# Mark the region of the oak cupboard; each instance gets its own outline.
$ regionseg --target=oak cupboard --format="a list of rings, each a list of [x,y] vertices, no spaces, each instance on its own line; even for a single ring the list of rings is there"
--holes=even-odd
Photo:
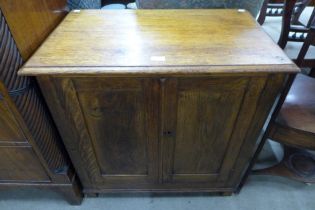
[[[230,193],[235,191],[259,142],[258,137],[274,102],[283,87],[287,75],[296,73],[298,69],[260,28],[247,12],[243,13],[236,10],[157,10],[113,11],[81,10],[69,14],[66,18],[20,71],[20,75],[29,75],[36,76],[72,161],[79,175],[85,193],[120,192],[132,191],[147,192],[221,192]]]

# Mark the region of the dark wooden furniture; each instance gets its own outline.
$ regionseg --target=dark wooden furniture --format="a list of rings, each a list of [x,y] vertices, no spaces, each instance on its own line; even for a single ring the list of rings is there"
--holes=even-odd
[[[298,69],[261,29],[248,12],[239,12],[235,10],[143,10],[95,11],[72,12],[66,18],[20,71],[20,75],[31,75],[36,76],[72,160],[82,182],[85,193],[119,192],[222,192],[231,193],[236,189],[246,169],[259,141],[258,137],[276,97],[282,88],[287,75],[296,73]]]
[[[260,11],[259,15],[257,19],[258,23],[262,25],[265,21],[267,15],[268,16],[275,17],[280,16],[282,17],[284,13],[284,9],[285,5],[284,4],[285,1],[279,2],[275,2],[268,0],[264,0],[263,4]],[[292,13],[291,23],[296,24],[300,24],[299,19],[299,18],[306,6],[310,4],[311,2],[311,0],[297,0],[295,4]]]
[[[283,160],[273,167],[261,170],[255,171],[256,174],[262,175],[262,174],[283,176],[303,182],[308,183],[315,183],[315,156],[305,150],[315,150],[315,97],[314,93],[315,89],[315,79],[311,77],[302,74],[298,74],[293,82],[289,92],[275,120],[270,122],[268,133],[264,136],[285,145],[284,156]]]
[[[20,53],[25,62],[31,55],[40,45],[43,41],[50,33],[60,22],[64,17],[66,13],[66,0],[58,0],[54,1],[46,0],[0,0],[0,4],[1,10],[10,28],[10,32],[11,32],[13,36]]]
[[[314,101],[315,80],[307,76],[300,75],[295,79],[294,75],[290,77],[272,116],[263,138],[251,162],[250,166],[241,183],[240,188],[245,184],[248,175],[252,173],[252,169],[265,143],[268,138],[281,143],[284,145],[284,156],[281,162],[272,167],[254,171],[254,174],[259,175],[276,175],[291,178],[301,182],[309,183],[313,183],[314,181],[315,164],[313,155],[306,151],[307,149],[314,150],[314,133],[313,129],[315,121],[314,112],[315,108]],[[310,46],[314,44],[315,36],[315,29],[311,27],[295,62],[300,67],[305,67],[312,68],[308,76],[314,76],[315,59],[305,58],[305,56]],[[287,99],[286,101],[287,94],[289,94]]]
[[[291,81],[295,81],[286,89],[290,90],[284,101],[283,105],[279,104],[278,109],[273,117],[262,142],[261,145],[269,138],[284,145],[284,156],[281,162],[274,166],[269,168],[254,171],[254,174],[263,175],[274,175],[287,177],[305,183],[315,183],[315,156],[306,151],[307,149],[311,150],[315,150],[315,117],[314,113],[315,109],[315,97],[314,93],[315,89],[315,79],[301,74]],[[305,56],[310,46],[314,45],[315,37],[315,29],[311,27],[300,51],[296,63],[301,67],[311,67],[310,76],[314,76],[315,59],[306,59]]]
[[[65,6],[65,1],[13,1],[0,0],[0,103],[0,190],[5,190],[9,188],[24,188],[29,187],[48,188],[62,193],[68,200],[71,204],[79,204],[83,198],[77,178],[60,138],[34,79],[27,77],[17,77],[17,71],[29,56],[39,45],[49,33],[65,15],[51,10],[54,4],[58,9],[60,5]]]
[[[309,76],[315,77],[315,58],[306,58],[306,55],[310,47],[315,45],[315,25],[313,24],[310,29],[308,34],[297,57],[296,64],[302,67],[310,68]]]
[[[295,7],[297,0],[292,0],[288,1],[286,0],[284,4],[284,10],[283,14],[281,30],[280,37],[278,43],[279,46],[284,49],[288,41],[299,42],[304,42],[311,26],[314,22],[315,14],[315,8],[314,8],[310,18],[307,24],[308,25],[304,25],[298,21],[298,19],[299,15],[295,14],[294,13]]]

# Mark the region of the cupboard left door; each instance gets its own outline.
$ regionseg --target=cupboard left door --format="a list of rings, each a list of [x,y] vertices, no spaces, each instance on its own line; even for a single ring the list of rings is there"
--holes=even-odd
[[[158,179],[158,110],[156,106],[159,102],[159,84],[157,80],[152,79],[130,78],[110,78],[89,77],[85,78],[53,78],[39,79],[42,89],[50,107],[51,111],[60,130],[71,157],[78,172],[81,180],[86,190],[93,189],[99,189],[103,191],[117,189],[137,189],[141,188],[146,189],[156,183]],[[67,130],[64,128],[71,128]]]

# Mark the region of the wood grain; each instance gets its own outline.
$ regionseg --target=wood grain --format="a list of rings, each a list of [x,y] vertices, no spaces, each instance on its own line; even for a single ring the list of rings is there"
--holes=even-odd
[[[304,149],[315,149],[315,112],[314,114],[315,106],[315,99],[314,95],[315,87],[315,79],[298,73],[287,95],[275,121],[271,125],[271,130],[269,134],[269,137],[274,140],[282,143],[286,145]]]
[[[170,106],[171,103],[176,105],[169,108],[176,111],[177,117],[173,115],[165,115],[165,122],[171,121],[175,117],[177,122],[173,128],[167,128],[174,133],[173,138],[167,140],[169,144],[173,141],[171,150],[174,154],[174,158],[166,161],[171,161],[172,165],[170,170],[168,170],[169,176],[174,176],[170,179],[174,181],[178,179],[184,180],[188,182],[199,181],[209,182],[209,177],[219,177],[221,165],[227,148],[229,146],[229,142],[242,100],[247,83],[247,78],[241,79],[237,78],[227,78],[223,79],[217,78],[193,78],[178,79],[176,90],[177,90],[177,97],[168,97],[164,106]],[[173,103],[168,100],[175,100],[177,102]],[[168,148],[162,149],[168,151]]]
[[[36,75],[71,158],[83,184],[84,192],[89,193],[114,192],[233,192],[237,187],[255,149],[264,123],[288,73],[295,73],[299,70],[264,33],[247,13],[239,13],[234,10],[169,10],[139,11],[84,11],[70,14],[20,72],[24,75]],[[112,19],[105,18],[110,15]]]
[[[27,147],[0,147],[0,152],[1,156],[0,161],[0,176],[1,182],[7,181],[28,182],[32,181],[43,182],[51,182],[40,162],[37,158],[35,154],[30,146]]]
[[[227,186],[235,186],[239,185],[242,177],[246,171],[250,161],[254,154],[261,140],[261,132],[263,132],[263,128],[264,124],[268,122],[267,118],[271,113],[271,109],[275,102],[277,97],[283,88],[285,83],[286,75],[280,74],[272,74],[267,76],[268,77],[264,85],[263,91],[260,94],[257,102],[254,103],[254,108],[255,110],[252,116],[252,122],[249,126],[243,138],[243,143],[241,146],[241,158],[237,159],[231,169],[235,171],[234,176],[230,176],[230,179]]]
[[[74,77],[70,78],[62,77],[38,77],[39,81],[54,117],[63,136],[64,141],[82,181],[85,192],[158,191],[214,191],[219,190],[232,192],[225,189],[235,189],[246,166],[238,163],[243,161],[247,163],[254,150],[259,132],[267,116],[277,92],[282,85],[283,77],[279,76],[273,81],[273,77],[268,75],[252,77],[236,75],[234,76],[210,76],[189,78],[185,77],[159,78],[124,78]],[[71,86],[65,85],[67,81],[72,81]],[[145,101],[144,95],[152,99]],[[143,121],[145,115],[150,117]],[[78,128],[73,130],[73,124]],[[276,90],[270,91],[272,87]]]
[[[59,0],[55,1],[47,0],[0,0],[0,7],[7,21],[18,48],[25,62],[28,59],[47,37],[60,22],[64,17],[67,13],[65,10],[66,4],[66,0]]]
[[[145,70],[147,74],[154,73],[174,73],[171,68],[167,72],[164,68],[173,67],[180,73],[185,74],[200,72],[212,73],[216,72],[225,73],[237,71],[250,72],[256,71],[265,72],[273,72],[280,71],[293,72],[297,71],[291,61],[273,41],[265,34],[248,13],[241,13],[236,10],[165,10],[109,11],[87,10],[76,13],[72,11],[52,34],[42,46],[22,69],[19,74],[28,75],[55,74],[105,74],[109,73],[118,75],[123,73],[130,74],[141,73],[143,68],[151,67]]]
[[[26,141],[25,137],[21,131],[19,129],[18,124],[12,115],[12,114],[7,105],[3,100],[0,100],[0,114],[1,112],[0,119],[0,142],[24,142]]]
[[[57,4],[64,0],[58,1],[44,1],[49,4],[41,4],[43,1],[0,1],[0,85],[0,169],[0,190],[11,188],[21,188],[30,187],[49,188],[60,192],[73,204],[79,204],[83,198],[76,178],[71,167],[68,157],[61,142],[60,137],[51,119],[49,112],[46,107],[36,83],[31,77],[18,77],[17,72],[23,63],[23,59],[18,48],[19,47],[25,59],[39,46],[49,31],[46,29],[53,27],[49,21],[55,21],[55,19],[50,19],[45,15],[47,10],[47,5]],[[17,35],[16,40],[12,37],[11,30]],[[36,23],[34,24],[30,21],[35,17]],[[10,25],[7,25],[6,18],[10,20]],[[34,8],[29,6],[33,4]],[[3,11],[7,16],[5,17]]]
[[[157,102],[157,96],[158,87],[154,81],[137,79],[97,79],[92,82],[83,78],[74,78],[70,80],[65,78],[55,78],[52,80],[40,81],[41,86],[46,89],[50,82],[53,81],[50,97],[45,95],[49,103],[54,95],[58,94],[58,100],[49,105],[51,108],[56,107],[55,102],[60,103],[63,112],[68,113],[61,116],[64,118],[63,123],[71,122],[72,126],[65,127],[59,120],[57,124],[65,138],[66,146],[70,149],[71,153],[76,153],[75,158],[75,167],[80,171],[85,171],[86,176],[81,176],[82,183],[87,187],[91,185],[97,188],[105,188],[114,183],[121,185],[140,183],[145,184],[151,183],[155,181],[157,176],[157,168],[158,158],[157,154],[158,146],[158,139],[157,135],[158,129],[157,116],[158,110],[154,109]],[[59,118],[59,110],[52,115]],[[73,139],[73,134],[79,135]],[[77,143],[73,144],[74,139]]]
[[[16,90],[23,90],[20,95],[15,95],[10,98],[14,104],[6,103],[8,107],[6,112],[1,116],[8,115],[12,118],[16,118],[15,113],[12,117],[12,109],[18,109],[18,115],[23,118],[23,124],[27,126],[27,130],[32,134],[29,138],[33,138],[37,145],[42,152],[41,154],[47,162],[49,167],[53,171],[59,168],[63,168],[67,164],[67,158],[62,155],[62,147],[60,142],[60,138],[54,126],[45,106],[38,89],[30,77],[18,77],[17,72],[23,62],[23,60],[21,56],[2,13],[0,12],[0,39],[2,44],[0,50],[1,59],[0,60],[0,81],[5,87],[4,91],[8,92]],[[12,121],[8,117],[6,124]],[[22,140],[19,137],[17,141]],[[2,94],[6,94],[3,91]]]
[[[288,94],[279,114],[278,118],[276,119],[276,123],[288,127],[298,130],[304,131],[306,132],[315,134],[315,112],[314,114],[315,106],[315,98],[314,94],[315,88],[315,81],[313,78],[299,74],[298,74]]]

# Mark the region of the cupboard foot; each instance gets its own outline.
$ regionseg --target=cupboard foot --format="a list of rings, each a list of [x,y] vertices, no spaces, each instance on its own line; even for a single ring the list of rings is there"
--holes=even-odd
[[[84,195],[82,192],[81,186],[80,185],[77,179],[75,179],[71,185],[67,186],[58,187],[56,190],[58,192],[63,195],[66,200],[67,200],[69,204],[74,205],[80,205],[82,202]]]
[[[232,196],[233,194],[233,192],[221,192],[220,195],[223,196]]]
[[[90,198],[94,198],[99,197],[99,193],[86,193],[86,195],[85,193],[86,197]]]

